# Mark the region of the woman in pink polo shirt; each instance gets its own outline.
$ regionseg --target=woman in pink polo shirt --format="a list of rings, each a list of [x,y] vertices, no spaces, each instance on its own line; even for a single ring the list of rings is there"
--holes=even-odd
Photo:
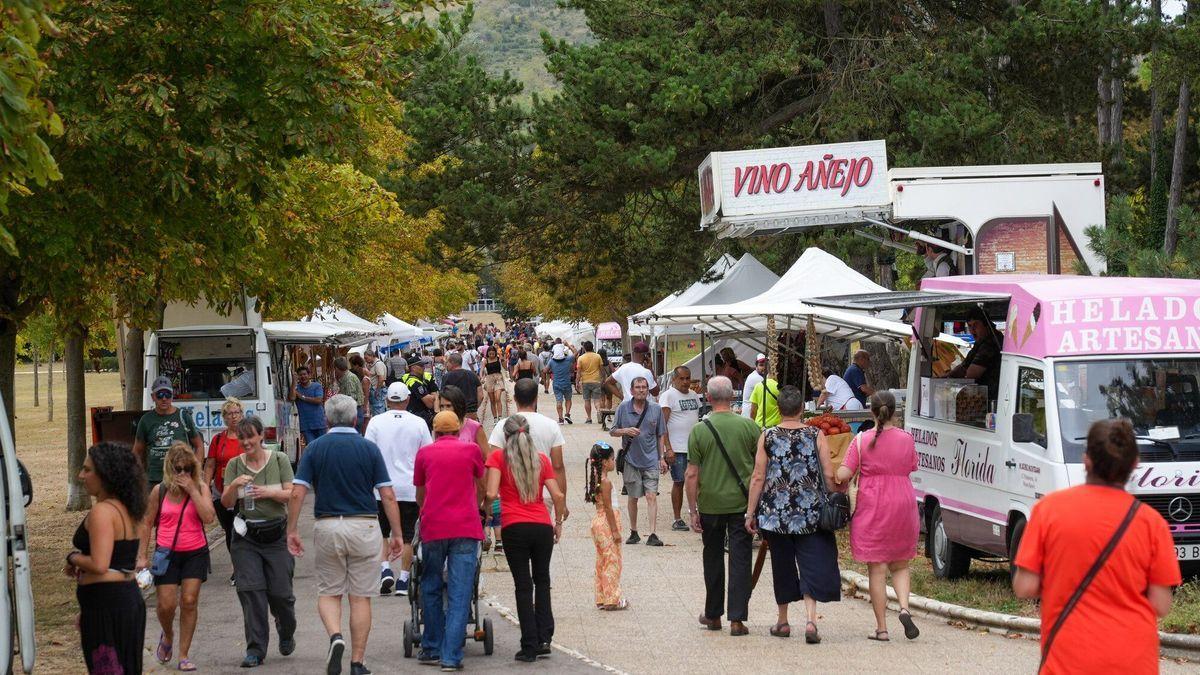
[[[483,532],[479,509],[478,487],[484,474],[483,458],[476,443],[459,440],[460,419],[453,410],[442,410],[433,419],[434,442],[420,449],[415,458],[413,482],[420,511],[419,521],[423,563],[420,592],[425,621],[419,660],[424,663],[439,662],[443,669],[461,669],[465,632]],[[448,573],[444,583],[442,574],[444,569]],[[443,592],[447,599],[443,611]]]

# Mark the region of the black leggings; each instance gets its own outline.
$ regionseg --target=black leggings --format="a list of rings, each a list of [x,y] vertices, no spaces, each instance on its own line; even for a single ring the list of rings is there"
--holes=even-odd
[[[230,549],[233,531],[233,522],[236,512],[232,509],[228,509],[224,507],[219,498],[214,498],[213,503],[217,519],[224,532],[227,551]]]
[[[104,582],[77,586],[77,598],[80,608],[80,634],[82,651],[89,673],[111,674],[122,673],[142,673],[143,650],[146,622],[146,606],[136,581],[121,582]]]
[[[552,641],[554,630],[554,621],[551,604],[550,562],[554,544],[554,528],[548,524],[526,522],[513,524],[502,528],[501,535],[507,560],[513,577],[518,617],[521,634],[521,649],[525,652],[534,652],[541,645]]]

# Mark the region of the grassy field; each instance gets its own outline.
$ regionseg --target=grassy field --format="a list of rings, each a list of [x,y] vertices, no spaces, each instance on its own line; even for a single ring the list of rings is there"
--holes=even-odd
[[[81,672],[83,668],[77,633],[74,624],[77,607],[74,595],[75,584],[62,575],[63,557],[71,548],[70,539],[84,514],[66,512],[66,451],[65,378],[60,371],[55,373],[54,402],[54,421],[48,421],[47,393],[44,369],[41,378],[41,407],[33,407],[33,376],[27,367],[18,369],[15,387],[15,430],[18,455],[30,471],[34,487],[33,503],[28,510],[28,528],[34,585],[38,646],[37,667],[39,671],[56,673]],[[88,406],[122,406],[118,373],[88,373],[85,380]]]

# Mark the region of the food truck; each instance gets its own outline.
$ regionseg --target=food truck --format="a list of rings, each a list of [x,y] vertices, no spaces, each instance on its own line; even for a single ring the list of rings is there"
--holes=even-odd
[[[624,351],[622,329],[620,324],[615,322],[606,322],[597,326],[596,331],[597,343],[595,347],[597,351],[605,350],[609,363],[615,367],[619,367],[623,361],[623,355]]]
[[[1170,526],[1183,573],[1196,574],[1200,565],[1200,280],[1038,275],[975,275],[925,279],[919,291],[818,298],[809,303],[871,312],[915,308],[905,427],[915,440],[919,468],[912,478],[926,535],[926,553],[937,577],[950,578],[965,575],[973,558],[1013,558],[1034,502],[1048,492],[1084,483],[1083,455],[1088,431],[1093,421],[1128,417],[1137,435],[1141,458],[1126,489],[1161,514]],[[975,339],[993,340],[1000,355],[997,373],[972,380],[947,377],[949,364],[938,358],[935,337],[956,323],[985,316],[991,328]]]

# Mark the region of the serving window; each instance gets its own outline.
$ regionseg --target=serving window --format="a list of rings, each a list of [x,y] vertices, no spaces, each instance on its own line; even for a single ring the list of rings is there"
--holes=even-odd
[[[170,379],[176,391],[176,398],[183,400],[204,400],[225,399],[220,389],[237,377],[254,378],[256,367],[254,334],[221,336],[188,336],[159,340],[158,353],[159,374]]]
[[[920,389],[916,407],[919,416],[982,428],[990,428],[990,414],[996,410],[1004,333],[1004,320],[1008,307],[1008,300],[999,300],[992,302],[942,305],[923,308],[920,324],[919,378]],[[966,348],[948,340],[944,336],[953,336],[967,344]]]

